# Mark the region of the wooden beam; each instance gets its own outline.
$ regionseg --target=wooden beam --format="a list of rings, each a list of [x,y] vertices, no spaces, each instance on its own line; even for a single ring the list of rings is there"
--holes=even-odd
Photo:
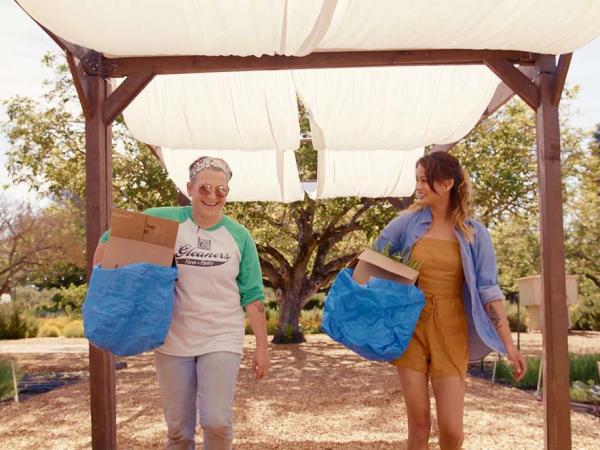
[[[89,92],[85,132],[86,136],[86,237],[88,280],[92,269],[92,258],[100,236],[108,228],[112,201],[112,140],[111,127],[104,124],[102,115],[104,104],[109,92],[109,86],[107,81],[98,76],[88,76]],[[109,353],[99,349],[90,344],[89,351],[90,399],[92,430],[92,449],[97,450],[116,450],[116,401],[114,357]]]
[[[107,77],[124,77],[136,73],[175,74],[221,72],[323,68],[365,67],[415,65],[448,65],[481,64],[488,59],[502,59],[514,64],[533,65],[537,54],[517,51],[485,50],[440,50],[364,51],[318,52],[301,57],[275,55],[273,56],[265,55],[260,57],[248,56],[244,57],[234,56],[203,56],[199,55],[183,56],[168,56],[105,58],[101,61],[102,74]]]
[[[541,265],[543,300],[542,309],[543,313],[544,405],[545,448],[551,450],[569,450],[571,446],[569,383],[568,328],[568,314],[566,298],[565,263],[562,200],[559,114],[557,106],[552,103],[552,87],[555,80],[556,69],[554,56],[544,55],[539,58],[537,66],[540,73],[537,82],[540,94],[540,104],[536,111],[536,123],[539,203],[540,207]]]
[[[485,60],[485,64],[516,94],[520,96],[529,106],[535,110],[539,104],[539,96],[537,86],[508,60],[503,58],[494,58]]]
[[[568,72],[569,68],[572,58],[572,53],[570,53],[561,55],[559,59],[555,77],[551,88],[552,94],[552,103],[555,107],[559,105]]]
[[[505,83],[503,81],[497,88],[491,100],[478,121],[473,128],[477,127],[481,122],[494,113],[510,100],[515,94],[513,90]],[[431,153],[439,151],[449,151],[461,141],[457,141],[449,144],[437,144],[433,145],[429,152]],[[537,68],[531,66],[519,67],[519,70],[530,80],[535,80],[537,73]]]
[[[132,74],[108,97],[104,105],[103,114],[103,120],[105,125],[110,125],[115,119],[135,98],[154,77],[154,74],[150,73]]]
[[[89,93],[89,87],[84,70],[79,60],[76,60],[72,53],[66,52],[66,56],[68,64],[74,83],[82,109],[85,118],[89,115],[89,99],[88,101]]]
[[[162,168],[166,170],[166,165],[163,158],[162,153],[161,147],[155,146],[150,144],[146,144],[146,145],[157,159]]]

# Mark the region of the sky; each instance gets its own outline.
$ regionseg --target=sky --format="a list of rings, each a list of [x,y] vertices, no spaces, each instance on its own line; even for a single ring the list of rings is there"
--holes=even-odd
[[[59,52],[59,48],[16,4],[13,0],[0,0],[0,81],[0,101],[16,95],[37,97],[42,93],[42,81],[50,75],[41,68],[41,60],[44,54],[50,51]],[[583,48],[574,53],[567,80],[569,86],[580,85],[580,91],[578,99],[572,103],[573,113],[570,119],[573,125],[590,130],[600,123],[600,36]],[[8,144],[4,136],[0,134],[0,185],[9,181],[5,166],[5,154]],[[11,184],[7,194],[11,198],[27,199],[35,201],[35,196],[28,192],[27,186],[16,186]],[[4,121],[6,117],[4,108],[0,105],[0,120]]]

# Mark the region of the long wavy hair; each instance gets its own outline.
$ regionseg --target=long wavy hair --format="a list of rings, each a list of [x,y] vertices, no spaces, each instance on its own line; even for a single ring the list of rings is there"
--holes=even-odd
[[[474,235],[474,230],[467,222],[471,217],[471,186],[468,173],[460,164],[457,158],[446,152],[440,151],[423,156],[417,161],[416,166],[421,166],[425,171],[427,183],[432,191],[437,193],[434,184],[436,181],[442,183],[449,180],[455,181],[450,191],[450,205],[448,213],[454,225],[465,237],[468,241],[472,242]],[[423,205],[415,204],[409,209],[414,210],[423,209]]]

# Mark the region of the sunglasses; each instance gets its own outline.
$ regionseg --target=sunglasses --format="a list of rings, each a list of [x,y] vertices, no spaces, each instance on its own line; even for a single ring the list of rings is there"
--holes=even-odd
[[[214,186],[208,183],[204,183],[198,187],[198,193],[205,195],[210,195],[214,191],[216,196],[222,198],[226,197],[229,192],[229,187],[225,185]]]

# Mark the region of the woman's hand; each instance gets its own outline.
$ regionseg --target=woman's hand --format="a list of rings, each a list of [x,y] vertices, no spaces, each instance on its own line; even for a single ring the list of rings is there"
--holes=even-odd
[[[253,358],[253,362],[252,369],[255,375],[255,379],[259,380],[263,378],[267,375],[270,365],[270,359],[267,346],[257,346]]]
[[[526,362],[524,358],[514,345],[510,345],[507,349],[507,358],[513,368],[515,373],[515,377],[516,381],[520,381],[523,378],[527,371],[527,367]]]

